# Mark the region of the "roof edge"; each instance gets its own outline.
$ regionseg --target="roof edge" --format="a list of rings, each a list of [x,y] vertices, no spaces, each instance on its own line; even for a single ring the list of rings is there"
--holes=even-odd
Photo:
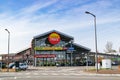
[[[91,51],[91,49],[81,45],[76,43],[73,43],[73,44],[81,47],[89,51]]]
[[[64,35],[71,38],[72,39],[74,39],[74,37],[68,35],[63,33],[56,30],[52,30],[47,32],[46,32],[33,37],[35,39],[40,37],[41,36],[47,35],[48,34],[52,32],[56,32],[60,34]]]

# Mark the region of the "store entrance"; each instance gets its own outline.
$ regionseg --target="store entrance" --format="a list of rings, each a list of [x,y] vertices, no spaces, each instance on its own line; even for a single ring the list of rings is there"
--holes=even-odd
[[[55,64],[55,59],[56,55],[54,54],[37,54],[35,55],[36,59],[36,66],[54,66]]]
[[[65,66],[66,64],[66,58],[67,60],[66,56],[66,52],[64,51],[55,51],[53,52],[49,53],[51,52],[46,52],[45,54],[45,51],[43,55],[43,53],[41,54],[35,54],[35,59],[36,57],[35,61],[36,59],[36,66]]]
[[[42,66],[55,66],[56,65],[55,58],[43,58],[42,61]]]

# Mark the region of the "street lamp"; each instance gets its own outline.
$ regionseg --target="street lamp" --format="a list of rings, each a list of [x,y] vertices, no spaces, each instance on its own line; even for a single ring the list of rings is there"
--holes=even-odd
[[[8,57],[7,66],[8,64],[7,68],[7,72],[9,72],[9,54],[10,42],[10,31],[9,33],[8,29],[6,29],[4,30],[8,32]]]
[[[94,21],[95,33],[95,43],[96,55],[96,59],[95,57],[96,63],[96,72],[98,72],[98,59],[97,46],[97,37],[96,24],[96,16],[93,14],[87,11],[84,13],[92,15],[94,17]]]

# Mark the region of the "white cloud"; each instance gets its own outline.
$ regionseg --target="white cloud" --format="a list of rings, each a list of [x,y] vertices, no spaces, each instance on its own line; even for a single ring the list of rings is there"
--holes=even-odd
[[[36,3],[31,6],[28,6],[24,8],[20,11],[22,13],[20,13],[22,16],[26,14],[27,15],[32,14],[30,13],[34,13],[41,9],[48,7],[58,1],[56,0],[51,0],[53,1],[49,1],[44,3],[39,3],[41,2]]]

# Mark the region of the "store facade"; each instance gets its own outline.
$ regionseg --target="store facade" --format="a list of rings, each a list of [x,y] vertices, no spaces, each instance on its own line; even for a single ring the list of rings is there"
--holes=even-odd
[[[75,43],[74,44],[74,39],[73,37],[60,32],[55,30],[53,30],[48,32],[35,36],[32,41],[32,50],[34,57],[34,65],[37,66],[53,66],[57,65],[62,66],[79,65],[81,65],[81,63],[80,62],[84,60],[86,54],[89,53],[90,49],[82,46]]]

